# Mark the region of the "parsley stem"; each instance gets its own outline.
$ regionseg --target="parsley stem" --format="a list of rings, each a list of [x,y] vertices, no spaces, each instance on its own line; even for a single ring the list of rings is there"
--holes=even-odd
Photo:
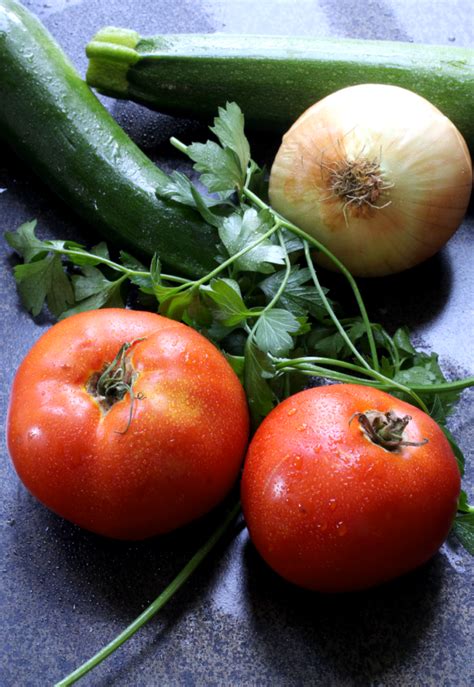
[[[73,684],[98,665],[132,636],[156,614],[173,596],[187,580],[216,545],[231,526],[240,511],[240,502],[238,501],[204,544],[194,555],[165,589],[131,624],[91,658],[63,679],[56,683],[55,687],[66,687]]]
[[[365,368],[343,360],[338,360],[333,358],[317,356],[304,356],[306,357],[291,359],[275,359],[275,368],[277,370],[289,367],[297,367],[301,365],[304,366],[309,364],[324,365],[331,365],[351,370],[363,374],[368,374],[372,376],[377,375],[369,368]]]
[[[284,291],[291,273],[291,263],[287,251],[284,250],[286,270],[280,286],[271,301],[260,311],[255,315],[259,318],[266,312],[272,309],[276,303],[277,303]],[[248,335],[246,346],[246,352],[252,346],[256,331],[260,320],[258,319],[250,330],[247,327]],[[278,226],[277,224],[278,237],[281,245],[285,249],[284,241]]]
[[[414,386],[409,387],[385,376],[379,372],[374,370],[360,367],[345,361],[338,361],[334,359],[319,358],[315,357],[311,357],[298,359],[295,365],[293,360],[281,361],[276,366],[278,370],[282,372],[295,371],[311,376],[320,376],[348,383],[363,383],[368,386],[373,386],[380,389],[396,389],[409,395],[423,411],[429,414],[428,408],[416,391],[433,393],[433,386],[415,388]],[[359,372],[372,378],[371,380],[363,380],[359,377],[331,370],[312,363],[313,360],[319,362],[341,367]],[[448,391],[453,389],[442,389]]]
[[[140,277],[150,277],[150,271],[138,270],[133,270],[102,256],[83,250],[68,249],[64,247],[60,248],[48,245],[49,252],[56,253],[62,255],[83,258],[88,257],[101,264],[109,267],[116,271],[123,273],[127,277],[139,276]],[[165,274],[161,274],[161,279],[182,284],[190,282],[189,280],[175,275]]]
[[[247,187],[244,187],[243,194],[252,202],[260,208],[269,210],[275,218],[279,219],[281,226],[285,228],[305,241],[311,244],[328,257],[345,277],[348,281],[354,294],[356,300],[367,332],[367,336],[372,360],[373,368],[378,371],[380,369],[376,345],[372,329],[365,305],[358,287],[354,278],[350,272],[338,258],[326,248],[323,244],[277,213],[254,193]],[[363,364],[367,367],[367,362]]]
[[[305,239],[304,244],[304,251],[308,266],[314,283],[330,317],[343,339],[355,356],[363,366],[369,370],[371,369],[369,364],[356,348],[336,315],[320,284],[309,250],[308,242]]]
[[[347,361],[339,360],[332,358],[317,356],[306,356],[299,358],[289,358],[287,359],[273,358],[276,370],[293,367],[294,368],[311,364],[326,365],[330,365],[340,367],[371,376],[376,379],[380,380],[381,374],[374,371],[363,368]],[[474,377],[468,377],[463,379],[427,385],[410,384],[410,388],[416,392],[423,393],[438,393],[458,391],[474,386]],[[387,379],[391,384],[393,380]]]
[[[299,372],[307,376],[317,376],[346,383],[357,383],[380,388],[380,381],[365,380],[359,377],[343,373],[324,367],[313,364],[309,365],[290,366],[292,365],[280,367],[280,372]]]
[[[188,146],[187,146],[178,139],[174,137],[171,137],[170,140],[171,145],[172,145],[181,152],[186,155],[187,155],[187,150]]]
[[[217,267],[209,273],[200,279],[193,282],[188,282],[193,288],[197,288],[209,281],[232,264],[241,257],[258,246],[261,243],[268,238],[278,230],[280,226],[279,221],[276,221],[274,225],[268,230],[265,233],[261,234],[257,240],[249,244],[223,262]],[[176,289],[179,290],[180,286]]]
[[[262,315],[266,312],[272,309],[277,303],[284,292],[288,282],[291,272],[291,263],[287,252],[285,246],[281,231],[277,229],[278,233],[278,237],[280,244],[283,249],[284,253],[284,257],[286,269],[281,283],[277,291],[274,296],[268,304],[258,313],[258,317]]]
[[[284,259],[286,267],[284,277],[283,275],[282,281],[276,293],[269,303],[263,309],[252,309],[248,311],[248,314],[253,317],[259,317],[274,307],[278,302],[285,290],[291,273],[291,263],[287,252],[286,251],[284,241],[280,231],[278,233],[278,237],[281,245],[284,250]]]

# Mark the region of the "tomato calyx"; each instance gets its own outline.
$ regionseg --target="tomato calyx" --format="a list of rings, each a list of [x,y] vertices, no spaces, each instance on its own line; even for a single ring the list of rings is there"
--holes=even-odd
[[[129,358],[129,351],[133,345],[144,339],[142,338],[129,342],[125,342],[120,348],[112,362],[106,362],[101,372],[94,372],[89,379],[87,386],[87,391],[98,402],[99,406],[104,413],[108,412],[114,404],[121,401],[128,393],[131,399],[129,418],[125,430],[116,432],[122,434],[127,432],[130,426],[132,419],[135,400],[142,400],[143,394],[134,394],[133,385],[137,377]]]
[[[426,438],[419,442],[408,441],[404,439],[404,432],[408,424],[412,420],[411,416],[407,415],[400,417],[392,409],[385,413],[375,410],[368,410],[368,411],[356,413],[350,418],[349,425],[356,417],[366,437],[373,443],[380,446],[386,450],[391,452],[395,452],[400,448],[404,446],[421,446],[429,442]]]

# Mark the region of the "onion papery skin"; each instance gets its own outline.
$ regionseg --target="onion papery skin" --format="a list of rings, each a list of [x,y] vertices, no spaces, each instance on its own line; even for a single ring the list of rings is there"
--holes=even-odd
[[[367,277],[385,276],[413,267],[436,253],[448,240],[460,225],[467,209],[472,188],[472,164],[466,143],[452,122],[425,99],[410,91],[396,86],[376,84],[362,84],[337,91],[306,110],[285,135],[271,169],[269,193],[273,208],[299,227],[319,240],[356,276]],[[314,256],[318,263],[330,269],[337,269],[329,258],[319,252]]]

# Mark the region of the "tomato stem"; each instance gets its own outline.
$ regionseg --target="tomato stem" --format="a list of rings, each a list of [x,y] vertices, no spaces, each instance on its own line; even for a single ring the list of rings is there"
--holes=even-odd
[[[198,567],[222,538],[235,520],[240,511],[240,501],[237,501],[220,524],[173,580],[157,598],[123,631],[97,653],[66,677],[58,682],[54,687],[66,687],[75,683],[104,660],[140,629],[144,625],[157,614],[181,587]]]
[[[106,412],[117,402],[123,399],[128,392],[130,399],[130,409],[128,421],[125,430],[117,432],[124,435],[128,430],[132,420],[135,401],[144,397],[140,394],[135,394],[133,388],[136,377],[131,366],[128,356],[130,350],[133,345],[143,340],[143,337],[130,342],[125,342],[120,348],[112,362],[106,363],[102,372],[93,374],[89,381],[87,388],[88,392],[97,400],[101,408]]]
[[[375,410],[369,410],[364,412],[357,412],[349,419],[349,425],[356,417],[366,437],[372,442],[388,451],[395,452],[401,447],[406,446],[413,446],[418,447],[427,443],[429,439],[424,439],[420,442],[415,442],[404,440],[404,431],[411,420],[411,416],[407,415],[400,417],[392,409],[385,413]]]

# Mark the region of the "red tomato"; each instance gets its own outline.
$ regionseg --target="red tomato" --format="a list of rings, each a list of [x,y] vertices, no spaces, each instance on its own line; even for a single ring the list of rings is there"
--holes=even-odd
[[[245,395],[239,380],[221,353],[205,338],[189,327],[152,313],[111,309],[78,314],[56,324],[39,339],[22,362],[13,384],[8,421],[8,447],[17,472],[28,489],[49,508],[69,520],[97,533],[123,539],[140,539],[172,530],[206,513],[226,495],[237,477],[248,439],[248,413]],[[135,399],[131,410],[132,394],[109,383],[107,394],[109,409],[94,394],[98,377],[115,357],[125,342],[134,342],[125,354],[125,381],[131,383]]]
[[[249,447],[242,478],[242,505],[251,538],[258,551],[271,567],[287,580],[306,588],[327,592],[356,590],[372,586],[400,575],[422,564],[435,553],[448,534],[456,509],[460,486],[460,475],[454,455],[442,431],[430,417],[416,408],[381,391],[356,385],[334,385],[306,390],[287,399],[269,414],[256,433]],[[403,441],[422,445],[403,445],[392,451],[373,442],[363,428],[364,418],[383,420],[390,410],[393,414],[390,419],[412,416],[403,432]]]

